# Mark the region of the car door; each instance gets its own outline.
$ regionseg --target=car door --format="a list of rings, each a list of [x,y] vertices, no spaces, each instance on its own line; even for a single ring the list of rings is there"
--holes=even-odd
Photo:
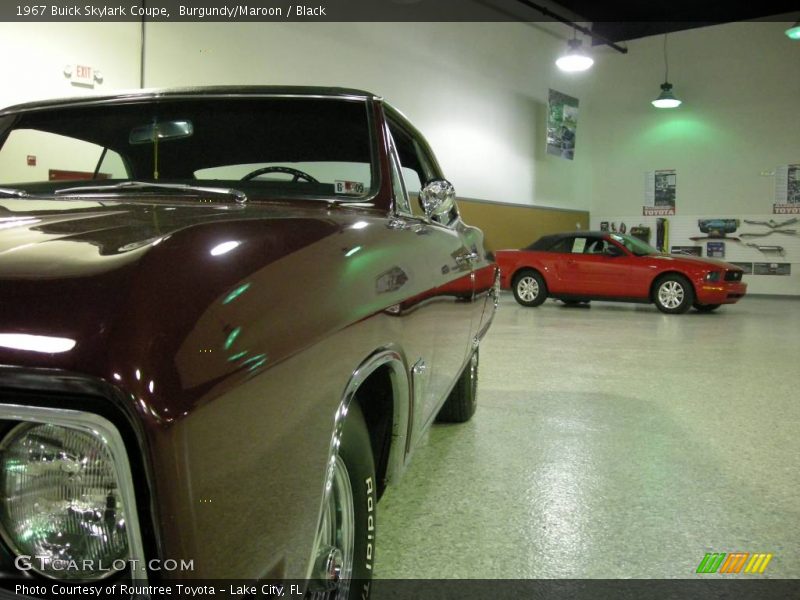
[[[576,239],[571,258],[576,279],[576,293],[584,294],[588,297],[626,297],[628,292],[627,276],[629,269],[626,253],[612,242],[599,235],[587,235]],[[620,254],[608,253],[609,245],[619,249]]]
[[[414,365],[413,382],[416,405],[412,419],[415,434],[419,435],[433,418],[462,370],[471,346],[472,330],[480,321],[474,293],[474,265],[485,259],[478,230],[465,225],[456,214],[448,216],[440,222],[426,217],[417,202],[417,195],[424,182],[441,176],[438,165],[420,135],[398,115],[390,113],[387,136],[391,149],[396,192],[399,198],[394,220],[397,236],[414,237],[409,243],[426,256],[428,260],[418,266],[423,270],[418,276],[427,284],[413,301],[416,322],[422,325],[419,335],[426,336],[427,356],[407,357]]]
[[[575,295],[588,293],[588,287],[586,282],[587,268],[584,253],[588,241],[586,236],[580,235],[574,235],[561,241],[558,245],[559,259],[556,263],[556,270],[560,285],[554,290],[564,294]]]

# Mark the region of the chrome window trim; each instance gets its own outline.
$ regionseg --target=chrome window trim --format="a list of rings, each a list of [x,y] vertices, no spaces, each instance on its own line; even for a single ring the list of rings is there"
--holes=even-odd
[[[85,99],[68,98],[58,99],[36,103],[32,107],[26,104],[14,105],[0,110],[0,117],[18,115],[31,112],[44,111],[55,109],[88,107],[102,105],[127,104],[157,100],[201,100],[229,98],[235,98],[239,99],[248,98],[262,99],[267,98],[294,98],[327,99],[364,102],[380,98],[375,96],[350,94],[281,93],[257,92],[253,93],[239,92],[226,93],[216,92],[203,93],[181,92],[174,93],[166,92],[134,92],[130,93],[121,92],[117,95],[109,96],[93,99],[89,98]]]
[[[0,420],[20,421],[29,423],[50,424],[76,429],[98,437],[106,444],[112,456],[121,494],[125,505],[130,559],[136,565],[141,565],[140,570],[131,568],[131,579],[138,583],[146,583],[147,575],[145,558],[132,475],[124,442],[120,433],[110,421],[96,414],[75,410],[8,404],[1,404],[0,409]]]

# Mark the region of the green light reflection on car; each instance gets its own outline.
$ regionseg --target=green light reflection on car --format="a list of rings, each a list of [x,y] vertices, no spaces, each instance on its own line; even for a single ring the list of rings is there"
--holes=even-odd
[[[224,350],[229,350],[241,332],[242,328],[241,327],[237,327],[231,331],[224,343]]]
[[[230,292],[221,303],[224,305],[228,304],[240,296],[245,292],[251,287],[251,283],[248,282],[239,286]]]

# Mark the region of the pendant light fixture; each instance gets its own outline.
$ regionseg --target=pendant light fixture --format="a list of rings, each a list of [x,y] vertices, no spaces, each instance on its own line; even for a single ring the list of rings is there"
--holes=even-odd
[[[672,90],[672,85],[668,80],[667,38],[665,33],[663,49],[664,51],[665,75],[665,80],[663,84],[661,84],[661,91],[658,97],[650,103],[657,108],[675,108],[681,105],[682,101],[675,96]]]
[[[556,60],[556,64],[559,69],[565,72],[580,72],[585,71],[593,65],[594,61],[582,48],[582,41],[577,39],[576,30],[573,28],[573,38],[568,41],[568,47],[566,53]]]
[[[794,25],[785,31],[786,36],[793,40],[800,40],[800,21],[797,21]]]

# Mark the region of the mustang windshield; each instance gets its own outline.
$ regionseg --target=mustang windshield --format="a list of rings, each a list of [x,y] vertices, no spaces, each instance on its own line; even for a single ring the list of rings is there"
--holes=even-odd
[[[659,254],[660,251],[641,240],[630,236],[613,233],[609,236],[619,243],[624,245],[627,249],[635,255],[640,256],[651,254]]]
[[[242,190],[249,196],[319,196],[358,201],[374,191],[373,149],[366,101],[358,99],[297,97],[218,97],[142,99],[129,102],[59,107],[0,117],[0,187],[38,194],[68,190],[70,195],[80,195],[82,185],[91,186],[95,195],[100,187],[131,181],[181,185],[155,187],[138,186],[136,193],[156,194],[187,193],[188,186]],[[134,186],[118,186],[109,193],[134,193]]]

